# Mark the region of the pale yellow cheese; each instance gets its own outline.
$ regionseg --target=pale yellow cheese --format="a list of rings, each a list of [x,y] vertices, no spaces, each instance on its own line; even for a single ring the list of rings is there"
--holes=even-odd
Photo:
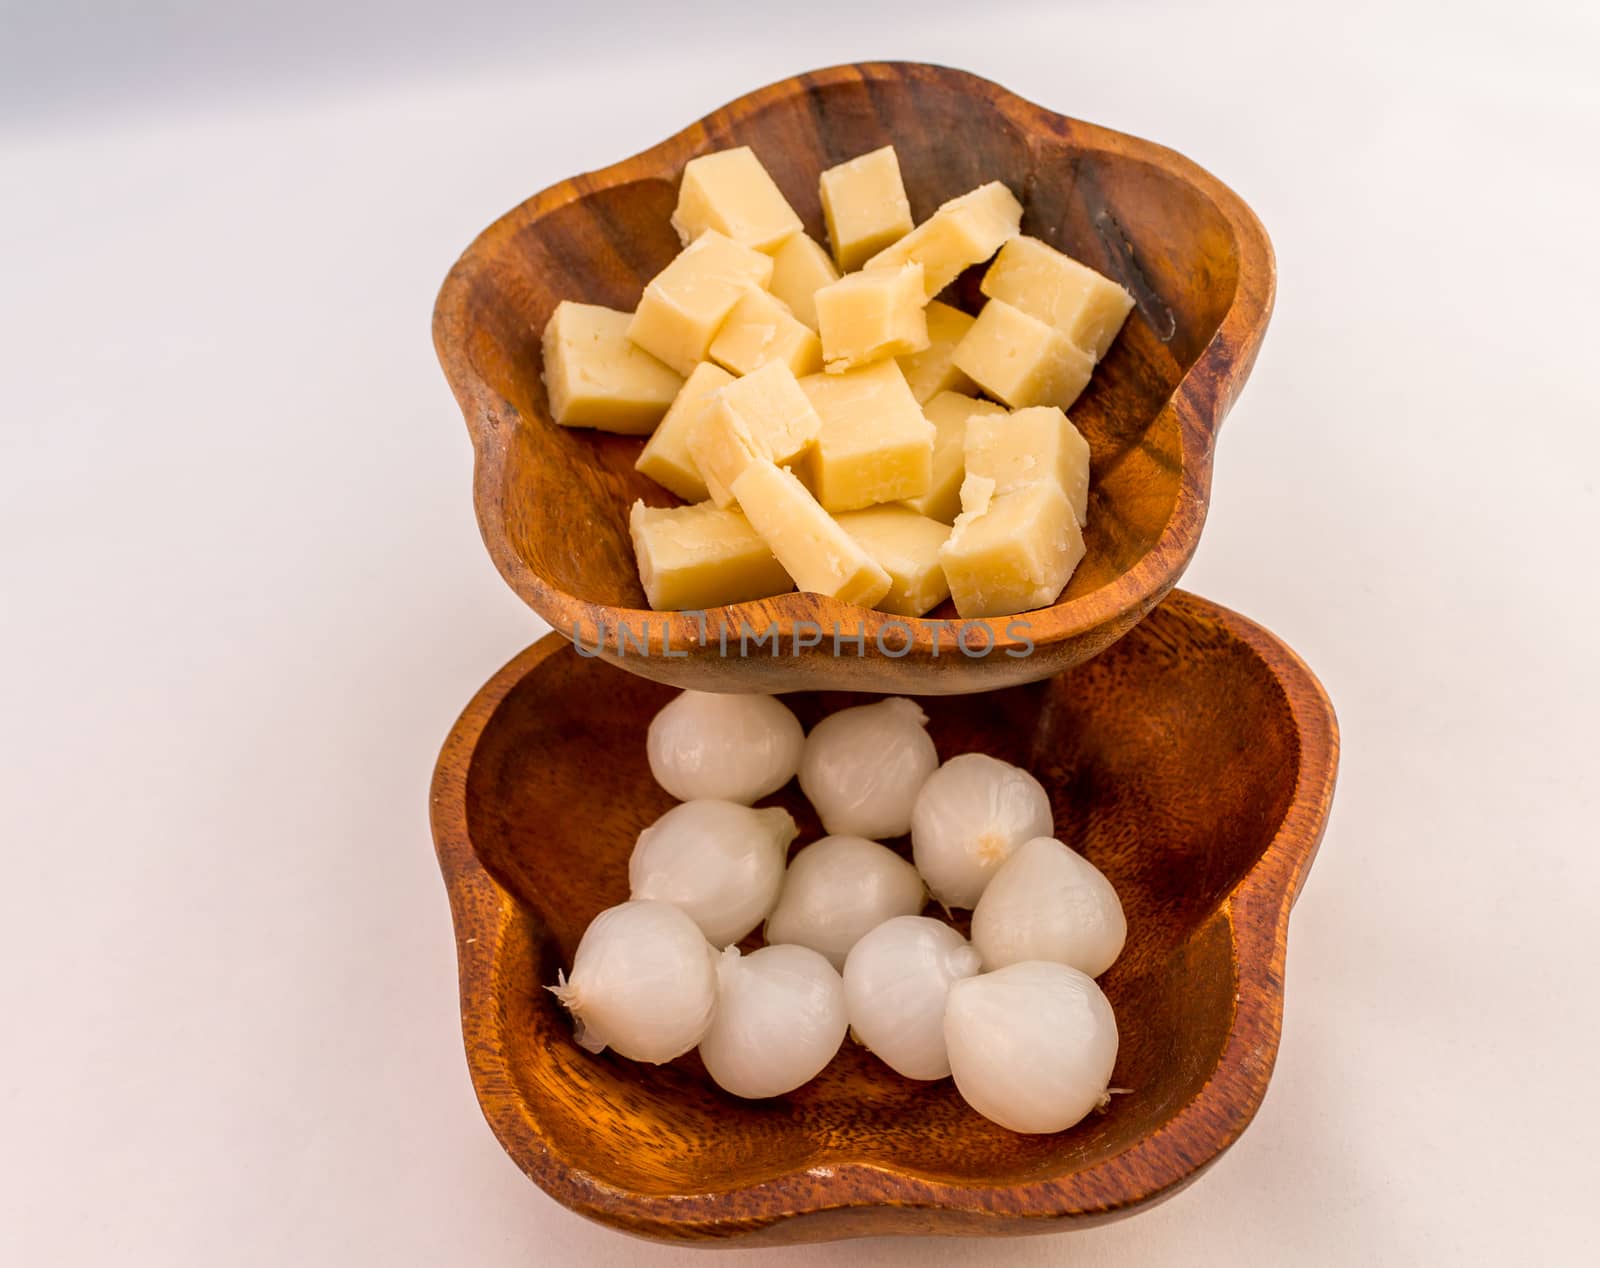
[[[814,406],[792,371],[780,363],[771,363],[728,385],[718,393],[717,407],[720,412],[739,415],[763,443],[766,457],[779,465],[802,457],[818,436],[821,424]]]
[[[885,358],[916,352],[929,347],[921,264],[912,263],[897,269],[852,273],[817,291],[814,297],[825,366],[829,372],[838,372]]]
[[[715,398],[690,437],[690,451],[707,486],[711,501],[720,508],[730,508],[734,503],[732,483],[749,464],[767,458],[766,447],[751,430],[746,420],[739,414],[720,407],[720,402]]]
[[[729,314],[709,347],[711,359],[736,374],[748,374],[770,362],[782,362],[796,375],[816,372],[822,368],[821,344],[816,333],[795,317],[781,300],[766,291],[751,289],[744,294]]]
[[[670,220],[681,240],[687,244],[707,230],[714,230],[755,249],[770,252],[802,228],[801,221],[750,147],[738,147],[698,157],[685,165],[676,208]]]
[[[900,356],[898,360],[916,399],[924,403],[943,391],[970,393],[975,387],[968,376],[953,364],[954,349],[975,321],[971,315],[934,299],[926,305],[925,313],[929,344],[925,350]]]
[[[924,415],[936,427],[929,491],[921,496],[905,499],[904,504],[920,514],[949,525],[960,512],[960,491],[965,473],[964,445],[969,419],[980,413],[1006,418],[1008,412],[1000,405],[951,391],[944,391],[922,405]]]
[[[981,514],[993,500],[995,493],[995,482],[991,478],[969,474],[964,477],[959,493],[960,514],[970,520]]]
[[[991,182],[943,204],[935,213],[905,236],[867,260],[865,269],[898,267],[912,260],[923,264],[925,292],[930,299],[951,283],[965,268],[989,259],[1019,228],[1023,208],[1003,182]]]
[[[786,464],[804,457],[820,433],[821,423],[817,412],[792,372],[780,362],[774,362],[719,389],[690,437],[690,451],[714,501],[725,508],[734,501],[732,486],[745,467],[757,459]]]
[[[694,431],[710,406],[712,396],[717,390],[733,381],[733,376],[712,362],[701,362],[690,374],[636,461],[635,468],[688,502],[699,502],[709,498],[708,489],[691,452],[690,443]]]
[[[826,250],[805,233],[797,233],[788,238],[773,254],[774,268],[770,284],[771,292],[785,303],[798,319],[814,330],[817,326],[814,296],[819,289],[839,280],[840,274]]]
[[[1050,405],[1017,410],[1007,417],[974,417],[967,424],[964,445],[965,472],[994,480],[996,495],[1004,495],[1040,480],[1053,480],[1065,493],[1079,525],[1085,524],[1090,470],[1090,446],[1062,411]]]
[[[949,597],[950,591],[937,555],[951,531],[949,526],[923,516],[901,505],[888,505],[844,513],[837,517],[838,524],[860,543],[891,579],[890,589],[876,605],[882,611],[919,618]]]
[[[851,270],[913,229],[913,221],[894,147],[887,146],[823,171],[819,181],[820,197],[833,255],[841,269]]]
[[[702,609],[767,597],[793,589],[793,582],[743,514],[704,504],[672,508],[651,508],[636,500],[630,513],[630,528],[641,580],[650,606],[656,610]]]
[[[682,375],[690,374],[696,364],[707,359],[709,347],[719,327],[747,290],[766,286],[773,272],[772,257],[735,242],[716,230],[708,230],[697,237],[646,286],[627,333],[632,341]]]
[[[920,496],[930,489],[935,428],[924,416],[895,361],[886,359],[847,373],[806,376],[799,384],[822,420],[805,472],[819,502],[830,511],[844,511]]]
[[[952,361],[985,391],[1014,408],[1044,404],[1067,410],[1089,382],[1095,363],[1089,354],[1076,347],[1065,334],[1002,301],[992,299],[985,304],[971,328],[957,346]]]
[[[983,277],[980,288],[986,296],[1003,301],[1057,329],[1097,361],[1103,358],[1135,304],[1132,295],[1117,283],[1041,241],[1026,235],[1009,239]]]
[[[962,492],[963,509],[939,555],[958,613],[967,618],[1002,616],[1030,611],[1054,604],[1085,551],[1082,533],[1067,498],[1055,481],[1044,480],[1000,496],[993,493],[993,481],[969,474]]]
[[[543,375],[553,420],[562,426],[589,427],[625,434],[648,434],[656,427],[683,383],[680,375],[632,343],[627,336],[631,315],[599,306],[562,301],[547,322],[542,337]]]
[[[755,529],[800,589],[867,606],[875,605],[888,593],[891,583],[888,573],[819,505],[803,484],[790,471],[765,460],[750,463],[735,482],[733,491]]]

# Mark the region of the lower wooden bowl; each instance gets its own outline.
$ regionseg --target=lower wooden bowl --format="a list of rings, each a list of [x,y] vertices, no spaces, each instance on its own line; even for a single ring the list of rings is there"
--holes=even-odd
[[[1017,1136],[968,1110],[950,1084],[906,1081],[850,1042],[816,1081],[769,1102],[743,1102],[716,1089],[693,1054],[658,1068],[578,1049],[567,1017],[546,990],[593,915],[627,896],[626,862],[637,832],[672,804],[647,771],[644,729],[672,689],[579,654],[551,634],[504,667],[472,700],[447,739],[433,781],[434,838],[454,913],[467,1058],[480,1105],[503,1146],[532,1179],[571,1210],[634,1235],[701,1244],[775,1244],[881,1234],[1016,1234],[1057,1230],[1115,1218],[1174,1193],[1218,1157],[1244,1130],[1262,1101],[1278,1047],[1288,914],[1325,829],[1337,763],[1337,726],[1329,701],[1303,662],[1258,625],[1202,599],[1177,591],[1103,656],[1046,681],[980,695],[922,698],[942,757],[975,748],[1026,765],[1050,790],[1059,836],[1109,874],[1124,901],[1131,931],[1124,955],[1101,981],[1116,1010],[1122,1040],[1110,1109],[1057,1136]],[[805,724],[857,698],[834,692],[786,696]],[[792,784],[773,799],[796,814],[805,842],[821,831]]]

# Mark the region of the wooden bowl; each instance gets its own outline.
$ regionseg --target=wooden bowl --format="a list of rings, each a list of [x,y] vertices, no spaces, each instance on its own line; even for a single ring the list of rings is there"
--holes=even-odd
[[[749,1103],[720,1092],[693,1053],[659,1068],[577,1048],[569,1019],[547,991],[594,914],[628,897],[627,860],[637,833],[674,803],[648,773],[644,731],[670,689],[578,655],[553,633],[509,663],[469,703],[442,750],[431,793],[434,835],[454,914],[468,1065],[482,1109],[507,1152],[548,1194],[583,1215],[639,1236],[698,1243],[787,1243],[886,1233],[1013,1234],[1056,1230],[1111,1219],[1174,1193],[1219,1156],[1246,1127],[1264,1096],[1279,1040],[1288,914],[1323,834],[1336,772],[1337,730],[1329,700],[1296,655],[1251,621],[1178,591],[1100,658],[1047,681],[975,696],[922,698],[941,756],[976,748],[1028,766],[1051,793],[1058,834],[1112,878],[1129,918],[1127,949],[1101,982],[1115,1008],[1122,1040],[1109,1109],[1056,1136],[1015,1135],[967,1109],[950,1082],[907,1081],[850,1041],[818,1079],[785,1097]],[[833,692],[786,697],[805,724],[858,698]],[[772,799],[794,812],[807,842],[821,830],[793,783]]]
[[[476,445],[475,503],[482,533],[495,563],[515,591],[557,630],[647,678],[709,690],[841,689],[946,695],[1044,678],[1095,655],[1132,627],[1175,583],[1194,551],[1206,512],[1216,429],[1250,372],[1272,308],[1275,264],[1265,232],[1242,201],[1208,173],[1164,147],[1054,114],[970,74],[925,64],[849,65],[788,79],[748,95],[634,158],[547,189],[500,218],[469,247],[445,280],[434,314],[435,346]],[[991,179],[1003,179],[1024,202],[1023,230],[1058,245],[1129,287],[1139,306],[1071,414],[1091,443],[1093,474],[1086,557],[1058,603],[1011,622],[956,622],[949,604],[923,621],[896,618],[808,593],[714,609],[704,618],[647,610],[627,531],[627,509],[636,498],[667,506],[676,499],[632,468],[643,441],[552,425],[541,379],[540,330],[558,302],[567,297],[632,310],[649,279],[680,249],[669,222],[682,165],[694,156],[740,143],[753,146],[814,236],[822,233],[817,174],[834,163],[890,142],[897,147],[913,212],[920,221],[942,201]],[[865,634],[865,653],[835,656],[831,638],[795,653],[795,636],[812,627]],[[762,646],[738,655],[740,627],[778,633],[782,655]],[[970,271],[947,297],[971,310],[980,298]],[[733,634],[732,655],[722,654],[722,629]],[[633,632],[621,653],[619,627]]]

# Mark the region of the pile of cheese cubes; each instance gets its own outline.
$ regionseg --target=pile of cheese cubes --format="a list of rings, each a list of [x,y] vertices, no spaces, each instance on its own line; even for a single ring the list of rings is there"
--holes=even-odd
[[[962,617],[1008,616],[1053,604],[1084,554],[1090,448],[1064,412],[1079,396],[1134,305],[1126,289],[1020,230],[1022,208],[1006,185],[994,181],[947,202],[914,227],[895,150],[887,146],[822,172],[820,192],[832,255],[814,241],[753,151],[741,146],[688,162],[672,223],[685,247],[646,287],[633,314],[572,302],[560,303],[543,332],[544,375],[552,415],[558,424],[649,436],[636,467],[689,505],[632,508],[630,526],[644,592],[654,609],[704,609],[800,589],[906,616],[921,616],[951,597]],[[980,284],[987,301],[976,317],[933,299],[965,269],[993,258]]]

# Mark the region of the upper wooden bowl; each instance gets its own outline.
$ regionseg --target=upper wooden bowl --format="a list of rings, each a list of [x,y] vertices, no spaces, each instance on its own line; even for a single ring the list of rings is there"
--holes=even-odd
[[[433,317],[436,350],[467,420],[476,451],[475,503],[484,540],[504,578],[555,630],[652,679],[709,690],[839,689],[954,694],[1040,679],[1088,659],[1128,631],[1175,583],[1193,553],[1206,514],[1215,431],[1250,372],[1271,311],[1275,282],[1272,252],[1262,226],[1239,198],[1198,166],[1164,147],[1054,114],[970,74],[912,62],[847,66],[795,77],[751,93],[636,157],[545,190],[497,220],[464,253],[444,282]],[[1092,445],[1092,483],[1086,556],[1059,603],[1026,615],[1027,628],[1008,631],[1006,619],[966,623],[988,631],[889,616],[808,593],[714,609],[704,618],[648,611],[635,569],[626,512],[636,497],[663,506],[675,499],[632,468],[642,440],[553,426],[541,380],[540,330],[565,297],[632,310],[644,285],[680,248],[669,220],[683,163],[694,156],[741,143],[753,146],[813,235],[822,235],[817,175],[831,164],[891,142],[897,147],[913,212],[920,221],[942,201],[992,179],[1004,180],[1024,203],[1023,230],[1053,243],[1128,286],[1139,306],[1071,414]],[[866,654],[834,656],[831,640],[791,656],[796,626],[865,633]],[[740,625],[778,632],[783,652],[737,656]],[[953,302],[976,309],[975,277],[954,284]],[[620,626],[635,633],[626,657],[616,653]],[[720,628],[734,632],[733,656],[721,653]],[[642,632],[651,654],[634,651]],[[932,618],[954,618],[949,604]]]
[[[951,1084],[906,1081],[850,1041],[818,1079],[785,1097],[750,1103],[720,1092],[693,1053],[659,1068],[577,1048],[568,1016],[543,988],[570,959],[589,920],[628,895],[627,860],[637,833],[674,803],[649,774],[644,732],[671,690],[575,653],[552,634],[504,667],[470,703],[446,741],[433,781],[432,827],[454,914],[467,1059],[482,1110],[508,1153],[544,1190],[579,1213],[634,1234],[681,1241],[782,1243],[885,1233],[1011,1234],[1046,1231],[1115,1217],[1178,1190],[1238,1138],[1262,1100],[1278,1047],[1288,914],[1324,831],[1336,771],[1337,724],[1321,687],[1291,651],[1249,620],[1177,591],[1126,638],[1098,659],[1050,680],[979,696],[923,698],[941,756],[981,749],[1029,767],[1051,793],[1058,835],[1093,861],[1116,884],[1129,920],[1127,949],[1103,980],[1122,1034],[1110,1109],[1057,1136],[1015,1135],[968,1110]],[[786,698],[807,725],[857,697],[809,692]],[[792,784],[773,799],[797,816],[803,843],[821,835],[817,820]]]

